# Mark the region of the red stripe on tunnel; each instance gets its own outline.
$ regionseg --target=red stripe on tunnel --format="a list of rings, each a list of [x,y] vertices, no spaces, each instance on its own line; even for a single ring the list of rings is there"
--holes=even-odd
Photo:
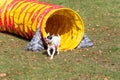
[[[23,37],[25,34],[24,32],[18,32],[16,27],[15,29],[15,24],[14,20],[15,16],[15,14],[14,12],[12,19],[13,17],[13,31],[17,34],[22,34]],[[19,3],[15,9],[15,11],[24,3],[27,1],[24,1],[20,3],[20,5]]]
[[[16,1],[14,0],[13,4],[11,6],[11,11],[10,9],[8,16],[9,14],[8,19],[9,20],[8,24],[10,28],[11,33],[13,29],[13,23],[14,25],[13,19],[11,20],[10,16],[11,18],[11,14],[10,14],[12,10],[13,8],[14,10],[14,8],[17,4],[19,1],[18,0]]]
[[[4,25],[2,21],[2,17],[0,15],[0,22],[1,27],[2,31],[5,31],[5,29]],[[7,2],[7,0],[6,0],[0,10],[0,14],[1,15],[4,9]]]
[[[31,3],[32,6],[31,6],[26,10],[23,20],[23,27],[25,27],[25,19],[28,12],[28,11],[31,7],[37,5],[35,4],[32,5]],[[34,33],[31,29],[28,28],[28,34],[30,40],[33,36],[34,34]]]
[[[4,20],[4,24],[6,24],[6,29],[9,33],[11,30],[11,29],[9,25],[10,23],[9,24],[10,20],[9,19],[11,18],[7,17],[7,12],[8,14],[10,11],[10,10],[12,6],[15,2],[14,0],[9,4],[8,4],[6,9],[5,12],[4,17],[5,15]],[[8,15],[9,17],[10,15],[9,14]]]

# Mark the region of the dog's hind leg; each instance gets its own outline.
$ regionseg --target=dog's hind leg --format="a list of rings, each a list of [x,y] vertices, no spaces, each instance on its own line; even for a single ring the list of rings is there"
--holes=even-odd
[[[59,46],[57,49],[57,54],[59,54]]]

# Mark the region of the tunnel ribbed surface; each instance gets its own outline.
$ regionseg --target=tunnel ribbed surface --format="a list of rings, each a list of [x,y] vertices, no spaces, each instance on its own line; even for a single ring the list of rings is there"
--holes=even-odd
[[[84,31],[84,26],[82,20],[78,14],[74,11],[68,8],[64,8],[60,6],[56,5],[52,5],[47,3],[36,2],[31,0],[4,0],[6,1],[1,1],[0,6],[0,31],[4,32],[8,32],[13,33],[19,35],[28,39],[31,39],[39,26],[40,26],[40,32],[42,35],[43,39],[43,41],[49,31],[50,34],[55,34],[55,35],[59,34],[61,37],[60,50],[69,50],[73,49],[79,44],[83,37]]]

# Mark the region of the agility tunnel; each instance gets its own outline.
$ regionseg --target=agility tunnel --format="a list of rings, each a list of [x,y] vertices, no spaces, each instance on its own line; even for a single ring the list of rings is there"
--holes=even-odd
[[[40,33],[42,37],[44,43],[44,39],[49,31],[50,34],[55,34],[55,35],[59,34],[61,38],[60,46],[60,50],[69,50],[73,49],[78,46],[83,37],[84,33],[84,25],[82,20],[78,13],[77,13],[71,9],[62,7],[62,6],[50,4],[42,2],[38,2],[34,0],[0,0],[0,32],[6,32],[13,33],[17,35],[21,36],[28,39],[32,39],[38,27],[40,27]]]

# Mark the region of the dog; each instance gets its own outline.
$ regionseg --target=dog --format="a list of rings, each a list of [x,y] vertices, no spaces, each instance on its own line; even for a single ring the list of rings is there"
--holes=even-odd
[[[57,54],[59,54],[59,50],[60,42],[60,37],[58,33],[58,36],[52,35],[49,34],[51,33],[48,33],[45,39],[45,41],[47,45],[47,52],[49,56],[51,56],[51,59],[53,59],[53,57],[56,51],[57,51]],[[51,50],[52,50],[52,54],[51,55]]]

